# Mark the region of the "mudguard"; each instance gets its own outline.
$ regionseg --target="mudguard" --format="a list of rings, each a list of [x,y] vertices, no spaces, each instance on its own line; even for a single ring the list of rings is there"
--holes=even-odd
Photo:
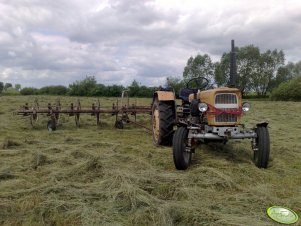
[[[259,126],[267,127],[268,123],[267,121],[263,121],[256,124],[257,128]]]
[[[154,99],[157,97],[159,101],[175,101],[175,96],[174,92],[170,91],[156,91],[154,94],[153,100]]]

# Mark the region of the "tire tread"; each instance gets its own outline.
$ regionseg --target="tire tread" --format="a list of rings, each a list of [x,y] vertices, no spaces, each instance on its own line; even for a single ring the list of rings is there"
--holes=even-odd
[[[255,163],[258,168],[267,168],[269,159],[270,147],[270,140],[269,133],[267,127],[263,126],[258,126],[257,129],[258,141],[258,145],[257,158],[255,158]]]
[[[158,144],[161,145],[165,145],[169,146],[172,144],[173,132],[173,127],[175,119],[175,112],[174,105],[174,101],[158,101],[158,106],[160,121],[160,134]]]
[[[176,130],[174,135],[173,138],[173,158],[175,166],[177,170],[185,170],[189,167],[191,160],[191,152],[190,154],[188,163],[187,161],[186,163],[183,156],[183,152],[185,151],[185,139],[187,139],[187,134],[188,132],[186,128],[182,127],[181,127]]]

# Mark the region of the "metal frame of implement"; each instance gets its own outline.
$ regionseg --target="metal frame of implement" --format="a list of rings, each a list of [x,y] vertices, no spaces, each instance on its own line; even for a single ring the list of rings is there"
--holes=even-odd
[[[30,120],[32,127],[38,119],[38,114],[45,114],[50,117],[48,124],[48,126],[50,122],[55,129],[61,113],[76,117],[75,118],[75,123],[77,127],[80,127],[80,114],[89,114],[96,117],[96,124],[101,126],[100,114],[110,114],[115,117],[115,127],[119,129],[123,129],[124,124],[131,123],[144,128],[150,131],[151,129],[137,122],[136,118],[137,114],[151,114],[151,106],[138,106],[135,104],[130,105],[128,92],[127,90],[122,92],[121,99],[121,105],[120,107],[118,98],[115,105],[113,102],[112,108],[101,108],[99,99],[97,107],[94,102],[90,108],[81,108],[81,104],[78,98],[76,107],[72,102],[68,109],[62,109],[61,106],[60,100],[57,100],[54,106],[49,102],[47,108],[40,108],[36,97],[34,107],[29,107],[28,102],[17,111],[16,110],[15,115],[30,116]],[[130,115],[134,117],[134,121],[130,119]]]

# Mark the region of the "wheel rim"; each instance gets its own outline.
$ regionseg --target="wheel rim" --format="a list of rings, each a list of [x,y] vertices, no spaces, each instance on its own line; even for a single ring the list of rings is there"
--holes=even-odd
[[[152,122],[153,128],[153,135],[155,142],[157,142],[159,138],[159,128],[160,124],[158,123],[160,123],[159,116],[159,112],[158,108],[155,108],[153,112],[153,124]]]

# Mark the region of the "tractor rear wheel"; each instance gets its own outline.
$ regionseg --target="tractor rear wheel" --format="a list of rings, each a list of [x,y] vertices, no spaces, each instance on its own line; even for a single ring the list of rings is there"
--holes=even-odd
[[[259,168],[267,168],[268,163],[269,159],[270,147],[270,141],[268,129],[266,126],[258,126],[256,129],[257,137],[255,140],[256,146],[254,152],[254,159],[255,165]]]
[[[186,150],[187,142],[188,130],[184,127],[179,127],[175,132],[173,139],[173,158],[175,166],[177,170],[186,170],[189,166],[191,162],[191,159],[193,149],[190,153]]]
[[[152,106],[152,128],[153,140],[154,144],[159,145],[165,145],[170,146],[172,143],[172,139],[174,131],[173,132],[173,127],[175,119],[175,112],[174,101],[160,101],[156,98]]]

